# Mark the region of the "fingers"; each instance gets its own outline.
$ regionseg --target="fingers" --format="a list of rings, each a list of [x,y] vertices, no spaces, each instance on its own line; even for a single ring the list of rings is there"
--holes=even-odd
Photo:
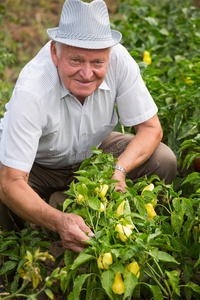
[[[80,216],[76,215],[75,220],[76,218],[76,222],[79,227],[83,232],[88,233],[90,237],[94,237],[95,235],[89,227],[88,227]],[[86,240],[89,240],[88,236]]]
[[[94,234],[89,227],[88,227],[80,216],[73,214],[69,214],[65,213],[62,217],[62,221],[59,225],[59,229],[58,231],[62,240],[63,246],[67,249],[72,250],[78,253],[82,251],[87,245],[87,243],[83,241],[86,240],[90,240],[90,237],[94,237]],[[88,232],[89,236],[86,235],[86,232]]]
[[[120,186],[117,187],[116,185],[115,191],[117,191],[121,193],[125,192],[125,188],[123,187],[118,187]]]
[[[113,176],[112,175],[112,179],[114,179],[120,181],[116,184],[115,191],[117,191],[121,193],[125,192],[126,185],[125,178],[124,174],[121,171],[115,170],[115,172]]]
[[[118,182],[115,188],[115,191],[121,192],[122,193],[126,191],[125,189],[126,187],[126,183],[124,182]]]

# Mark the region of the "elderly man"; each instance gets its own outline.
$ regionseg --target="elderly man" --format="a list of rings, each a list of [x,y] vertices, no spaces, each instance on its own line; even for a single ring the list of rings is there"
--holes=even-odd
[[[90,4],[77,0],[66,0],[63,7],[58,28],[48,29],[47,33],[51,41],[44,46],[34,59],[25,66],[20,74],[10,101],[6,106],[7,111],[0,124],[1,138],[0,158],[1,164],[0,191],[0,225],[5,229],[21,228],[23,224],[22,219],[59,233],[64,246],[79,253],[85,246],[84,241],[90,238],[84,233],[88,232],[92,238],[93,233],[86,225],[81,217],[74,214],[63,213],[47,204],[43,199],[56,191],[65,190],[73,178],[73,172],[77,170],[83,160],[91,155],[90,147],[98,147],[108,152],[119,158],[112,178],[119,180],[116,189],[122,192],[126,189],[125,175],[133,180],[146,175],[156,174],[167,183],[171,182],[176,173],[176,158],[170,149],[161,143],[162,131],[157,115],[157,108],[142,80],[137,64],[122,45],[120,45],[121,33],[110,29],[109,18],[107,8],[103,0],[94,0]],[[136,133],[134,137],[116,132],[112,132],[118,121],[116,104],[118,109],[121,125],[135,127]]]

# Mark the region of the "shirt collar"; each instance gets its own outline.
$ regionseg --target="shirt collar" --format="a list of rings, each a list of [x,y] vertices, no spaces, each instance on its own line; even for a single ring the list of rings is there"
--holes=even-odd
[[[60,99],[64,98],[66,96],[72,94],[68,91],[70,90],[67,90],[63,83],[61,79],[60,80],[60,84],[61,88],[60,93]],[[110,89],[106,82],[105,83],[105,79],[99,87],[99,89],[106,90],[110,90]]]

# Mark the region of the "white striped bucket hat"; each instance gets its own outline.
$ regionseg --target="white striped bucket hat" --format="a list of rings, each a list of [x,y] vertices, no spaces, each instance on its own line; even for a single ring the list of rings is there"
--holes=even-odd
[[[120,42],[122,36],[120,32],[115,30],[111,30],[110,27],[109,17],[107,7],[103,0],[95,0],[90,3],[85,3],[80,0],[66,0],[63,6],[59,23],[59,27],[47,29],[47,33],[50,39],[54,41],[60,42],[64,44],[76,47],[91,49],[102,49],[111,47]]]

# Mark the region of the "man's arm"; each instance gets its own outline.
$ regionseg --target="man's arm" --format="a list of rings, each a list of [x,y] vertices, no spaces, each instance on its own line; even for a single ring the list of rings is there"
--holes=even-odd
[[[87,244],[81,240],[89,240],[89,237],[84,233],[88,231],[91,236],[95,236],[94,235],[88,226],[84,222],[80,216],[73,214],[64,213],[50,206],[41,198],[38,195],[28,184],[28,173],[15,169],[7,167],[3,165],[0,178],[0,197],[2,202],[20,217],[30,222],[59,233],[65,248],[70,249],[76,252],[81,252]]]
[[[133,169],[137,167],[146,161],[151,155],[162,139],[163,133],[162,135],[162,130],[157,114],[155,116],[141,124],[135,126],[136,134],[131,141],[123,153],[119,156],[117,164],[122,167],[123,167],[126,172],[127,173]],[[116,190],[123,192],[126,186],[124,174],[120,170],[116,170],[112,178],[121,181],[116,185]]]

